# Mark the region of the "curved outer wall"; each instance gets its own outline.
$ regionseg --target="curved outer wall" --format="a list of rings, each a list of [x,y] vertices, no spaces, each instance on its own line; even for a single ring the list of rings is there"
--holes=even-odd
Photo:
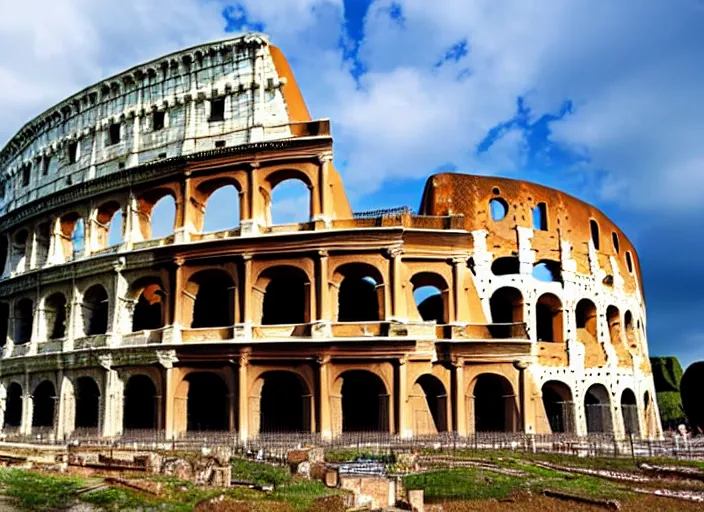
[[[4,340],[0,370],[0,425],[7,436],[23,438],[40,433],[59,439],[96,436],[186,436],[201,430],[225,431],[244,440],[263,432],[304,431],[328,438],[362,429],[411,436],[449,430],[466,435],[481,431],[548,433],[552,432],[661,435],[647,355],[646,322],[637,255],[629,240],[601,212],[567,195],[536,185],[507,179],[445,174],[428,179],[419,216],[394,211],[354,216],[333,163],[329,120],[311,118],[285,57],[261,35],[252,34],[167,55],[89,87],[29,122],[0,153],[1,176],[5,183],[0,220],[0,339]],[[276,187],[286,180],[298,180],[307,194],[308,223],[276,224],[271,220]],[[205,232],[210,195],[232,185],[239,200],[238,216],[229,230]],[[152,236],[152,219],[160,201],[173,201],[172,233],[162,238]],[[492,199],[508,209],[503,220],[491,218]],[[424,301],[415,301],[422,288],[436,292]],[[547,266],[551,279],[533,273],[536,266]],[[119,229],[120,243],[109,244],[114,229]],[[533,208],[544,213],[534,229]],[[122,216],[122,228],[110,227],[118,214]]]

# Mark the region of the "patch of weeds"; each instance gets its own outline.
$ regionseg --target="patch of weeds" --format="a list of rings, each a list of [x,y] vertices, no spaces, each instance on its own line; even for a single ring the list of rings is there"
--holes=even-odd
[[[86,502],[97,506],[106,511],[114,511],[143,510],[156,509],[171,512],[185,512],[193,509],[188,504],[174,503],[169,503],[150,496],[147,496],[132,490],[115,487],[105,489],[101,489],[81,495],[80,499]]]
[[[271,499],[288,503],[294,510],[299,511],[309,510],[318,498],[339,494],[341,491],[327,488],[322,482],[318,481],[303,480],[296,479],[289,483],[278,488],[271,495]]]
[[[324,456],[326,462],[336,463],[351,462],[360,459],[372,460],[390,464],[396,462],[396,457],[394,453],[379,453],[364,451],[353,449],[338,449],[334,450],[329,450],[325,451]]]
[[[14,469],[0,470],[0,484],[5,487],[5,494],[16,499],[21,507],[29,510],[44,511],[55,510],[70,505],[74,500],[78,489],[83,486],[83,482],[77,478],[41,474],[34,472]]]
[[[291,476],[287,467],[275,466],[267,463],[251,461],[243,459],[233,459],[231,464],[232,466],[232,479],[252,482],[261,485],[270,485],[279,486],[291,480]]]
[[[426,498],[430,501],[459,500],[501,499],[506,497],[512,489],[525,485],[526,479],[512,476],[499,474],[472,468],[457,469],[414,474],[404,477],[404,484],[407,489],[424,489]]]

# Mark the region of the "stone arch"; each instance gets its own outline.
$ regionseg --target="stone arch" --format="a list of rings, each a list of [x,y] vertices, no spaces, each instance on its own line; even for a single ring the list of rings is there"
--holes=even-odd
[[[10,254],[10,248],[6,234],[0,234],[0,275],[5,275],[6,267],[7,269],[8,258]]]
[[[156,429],[157,425],[158,405],[158,397],[157,388],[154,382],[150,376],[142,374],[137,374],[129,377],[125,386],[123,424],[125,430]]]
[[[87,289],[83,296],[82,304],[84,333],[87,336],[106,334],[108,329],[109,303],[109,296],[107,291],[103,285],[99,284],[94,284]]]
[[[72,212],[62,216],[59,220],[59,232],[61,239],[61,244],[63,259],[65,261],[70,261],[80,257],[85,253],[85,223],[82,216],[76,212]]]
[[[411,408],[414,435],[425,435],[448,431],[448,408],[450,404],[447,391],[441,380],[431,374],[423,374],[416,379],[409,397]]]
[[[236,321],[235,309],[236,299],[236,287],[235,282],[231,274],[225,270],[217,268],[209,268],[195,272],[189,279],[185,288],[184,299],[184,313],[187,325],[193,328],[231,327]]]
[[[36,225],[35,232],[35,268],[42,268],[45,266],[48,259],[51,245],[51,238],[52,234],[51,221],[47,220],[47,221],[40,222]]]
[[[542,401],[547,421],[552,433],[575,433],[575,412],[572,392],[569,386],[561,381],[552,380],[544,383],[542,387]]]
[[[536,331],[537,341],[554,342],[564,342],[563,311],[561,300],[555,295],[550,293],[545,293],[539,297],[536,303]]]
[[[596,340],[598,335],[597,332],[597,309],[595,305],[591,300],[584,298],[579,301],[576,308],[576,320],[578,332],[581,330],[588,334]]]
[[[192,199],[196,205],[196,214],[192,220],[195,230],[199,232],[210,231],[219,231],[225,229],[231,229],[236,227],[240,224],[245,207],[243,189],[242,184],[235,178],[231,176],[221,176],[200,182],[196,188]],[[234,189],[237,195],[235,206],[238,208],[233,208],[232,223],[227,222],[227,227],[211,226],[212,216],[208,210],[208,202],[213,195],[221,193],[230,189]],[[230,215],[226,218],[230,219]]]
[[[257,296],[254,320],[256,324],[268,325],[287,324],[299,324],[311,322],[311,283],[307,273],[302,268],[291,265],[276,265],[265,268],[257,277],[254,291]]]
[[[165,325],[165,317],[167,304],[165,291],[160,278],[155,276],[145,276],[138,279],[131,285],[129,296],[134,301],[134,309],[132,313],[132,320],[131,331],[136,332],[147,330],[159,329]]]
[[[612,345],[620,345],[622,341],[621,338],[621,318],[619,309],[615,306],[609,305],[606,312],[607,320],[609,331],[609,335],[610,341]]]
[[[302,376],[293,371],[276,369],[264,372],[257,379],[250,395],[259,398],[259,421],[258,432],[263,433],[294,432],[311,432],[312,391]]]
[[[316,188],[310,176],[302,170],[290,168],[285,168],[272,171],[266,177],[260,190],[264,210],[263,214],[266,225],[272,225],[273,221],[272,210],[273,193],[276,188],[284,182],[294,180],[303,184],[308,190],[308,203],[307,207],[309,220],[316,214],[315,201]]]
[[[160,187],[145,192],[137,198],[137,209],[139,221],[139,228],[143,239],[147,240],[154,237],[153,223],[155,216],[155,208],[166,198],[167,203],[173,201],[173,208],[174,212],[171,232],[174,231],[177,225],[177,210],[176,206],[178,198],[174,190],[168,187]],[[163,218],[164,222],[168,224],[169,219]],[[157,233],[159,236],[163,233]]]
[[[341,402],[341,422],[342,432],[377,431],[389,432],[391,423],[391,416],[390,411],[391,403],[388,389],[381,377],[372,371],[359,369],[350,369],[340,374],[333,389],[338,389]]]
[[[45,299],[43,308],[45,323],[46,334],[48,338],[54,340],[66,337],[67,317],[67,301],[65,295],[60,292],[55,292]]]
[[[551,260],[540,260],[534,264],[532,274],[535,279],[545,282],[562,282],[561,267],[561,263]]]
[[[590,219],[589,222],[590,228],[590,232],[591,240],[597,252],[600,248],[600,233],[599,226],[598,222],[594,219]]]
[[[122,206],[118,201],[113,199],[105,202],[96,208],[94,215],[94,220],[92,234],[94,238],[94,242],[93,248],[99,250],[107,247],[111,245],[110,239],[115,237],[112,232],[116,227],[112,225],[112,222],[118,212],[122,217]],[[124,221],[123,224],[119,238],[122,240],[124,233]]]
[[[518,257],[513,256],[497,257],[492,263],[491,268],[492,273],[497,276],[506,275],[515,275],[520,273],[520,262]]]
[[[7,388],[5,403],[4,420],[5,429],[19,428],[21,426],[23,413],[23,393],[22,386],[16,382],[11,382]]]
[[[99,385],[94,378],[87,376],[81,376],[76,379],[75,384],[75,392],[76,396],[75,401],[76,405],[75,416],[75,425],[76,429],[99,429],[100,423],[101,394]]]
[[[10,307],[8,303],[4,302],[0,302],[0,347],[4,347],[6,345],[9,332],[10,320]]]
[[[517,289],[512,287],[503,287],[494,291],[490,299],[490,307],[492,323],[489,327],[490,332],[493,338],[512,338],[514,324],[523,323],[524,319],[523,308],[524,305],[522,293]]]
[[[33,392],[33,407],[32,426],[42,428],[53,428],[55,419],[56,404],[58,398],[54,384],[49,380],[42,380],[35,388]]]
[[[25,271],[26,269],[28,241],[29,237],[29,231],[23,228],[17,231],[12,237],[10,264],[10,271],[19,273]]]
[[[502,375],[494,373],[482,373],[476,377],[470,385],[468,394],[472,399],[473,406],[474,432],[515,432],[517,428],[518,412],[516,401],[516,396],[513,386],[509,380]]]
[[[15,304],[14,311],[15,330],[14,331],[14,344],[21,344],[27,343],[31,340],[33,328],[34,304],[32,300],[28,298],[22,298]]]
[[[336,301],[337,307],[337,322],[362,322],[383,320],[385,316],[385,288],[381,272],[371,264],[365,263],[352,262],[343,264],[337,267],[333,275],[333,282],[338,284]]]
[[[632,434],[635,436],[639,436],[640,432],[638,408],[636,397],[633,391],[629,388],[625,388],[621,393],[620,402],[621,411],[625,434],[628,435]]]
[[[438,324],[448,324],[450,321],[450,287],[444,277],[437,273],[433,272],[418,272],[411,277],[411,283],[413,287],[414,297],[417,292],[423,289],[434,289],[437,293],[425,297],[419,302],[416,298],[416,307],[421,318],[425,321],[434,321]]]
[[[577,332],[575,338],[585,346],[585,367],[602,367],[606,362],[606,353],[604,348],[599,341],[597,327],[598,329],[597,309],[595,305],[591,300],[585,298],[580,300],[577,304],[575,312]]]
[[[584,405],[587,429],[587,433],[613,433],[613,424],[611,410],[611,402],[607,388],[601,384],[593,384],[587,389],[584,399]]]
[[[195,371],[188,374],[178,386],[175,399],[185,401],[185,428],[189,431],[224,431],[229,430],[230,414],[230,392],[227,384],[220,374],[212,371]]]

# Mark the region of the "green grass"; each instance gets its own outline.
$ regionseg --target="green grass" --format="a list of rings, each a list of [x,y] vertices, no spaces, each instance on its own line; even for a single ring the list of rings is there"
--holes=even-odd
[[[334,489],[329,489],[321,481],[299,480],[294,480],[289,483],[280,487],[271,495],[271,499],[284,502],[290,504],[295,511],[303,511],[308,510],[316,499],[332,495],[339,494],[341,491]]]
[[[193,507],[189,504],[179,503],[171,503],[135,491],[114,487],[94,491],[81,495],[80,499],[84,501],[100,507],[103,511],[113,511],[117,512],[135,510],[147,510],[151,509],[169,512],[184,512],[192,510]]]
[[[232,466],[232,476],[233,480],[240,480],[255,483],[261,485],[270,485],[279,486],[291,480],[291,476],[288,467],[275,466],[270,464],[242,459],[234,459],[231,464]]]
[[[54,510],[70,505],[75,499],[75,492],[84,485],[80,479],[71,477],[47,475],[34,472],[12,469],[0,471],[0,485],[2,485],[4,494],[16,499],[20,507],[30,510],[44,511]]]
[[[336,449],[325,451],[324,456],[326,462],[337,463],[350,462],[360,458],[378,461],[386,463],[392,463],[396,461],[396,458],[393,453],[378,453],[361,450],[351,449]]]

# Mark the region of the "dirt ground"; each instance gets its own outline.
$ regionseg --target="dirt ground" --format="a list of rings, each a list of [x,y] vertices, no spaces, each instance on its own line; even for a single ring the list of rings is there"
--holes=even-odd
[[[514,511],[529,512],[533,511],[538,512],[586,512],[611,510],[602,506],[590,505],[541,496],[536,496],[529,499],[525,498],[519,498],[512,502],[508,501],[487,500],[475,501],[453,502],[431,505],[426,505],[425,512],[501,512]],[[683,500],[647,495],[620,501],[622,511],[631,512],[651,511],[656,512],[687,512],[704,510],[704,504],[688,502]]]

